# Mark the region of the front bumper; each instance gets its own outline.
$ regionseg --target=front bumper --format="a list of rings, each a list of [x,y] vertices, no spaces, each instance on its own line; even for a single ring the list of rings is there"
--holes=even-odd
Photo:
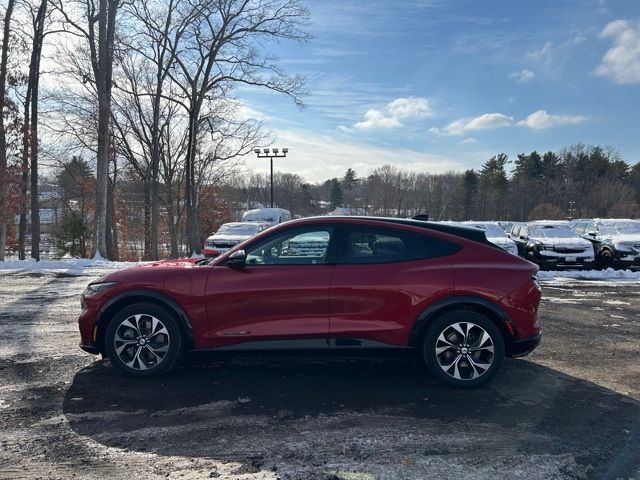
[[[640,255],[636,252],[620,252],[618,257],[616,260],[617,265],[619,268],[636,270],[636,269],[640,269]]]
[[[509,345],[506,346],[506,354],[508,357],[512,357],[516,358],[525,356],[532,352],[541,342],[541,333],[534,336],[522,339],[512,341]]]
[[[81,342],[80,344],[80,348],[84,351],[88,353],[93,354],[95,355],[100,353],[100,350],[94,345],[83,345]]]
[[[538,252],[539,264],[543,269],[552,268],[593,268],[595,258],[593,254],[584,252],[572,253],[562,253],[545,250]]]

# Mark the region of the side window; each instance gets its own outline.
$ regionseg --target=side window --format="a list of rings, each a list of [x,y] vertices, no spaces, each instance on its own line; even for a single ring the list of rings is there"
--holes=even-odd
[[[333,229],[329,226],[324,228],[299,230],[282,233],[264,240],[247,248],[247,264],[256,265],[310,265],[327,263],[327,252]]]
[[[423,259],[447,255],[454,253],[458,250],[458,246],[422,235],[397,230],[370,228],[363,227],[346,229],[341,246],[339,263],[348,264],[364,264],[387,263]]]
[[[514,225],[512,228],[511,234],[512,236],[517,238],[519,235],[520,227],[521,229],[520,225]]]
[[[528,227],[524,226],[522,226],[520,230],[520,236],[528,237],[529,236]]]

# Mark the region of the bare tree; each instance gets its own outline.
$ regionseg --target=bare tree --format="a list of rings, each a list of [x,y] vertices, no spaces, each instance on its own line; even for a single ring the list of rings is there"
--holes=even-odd
[[[111,124],[111,100],[114,46],[117,14],[121,5],[120,0],[97,0],[97,6],[95,0],[54,0],[53,5],[60,11],[68,25],[87,43],[98,102],[97,148],[96,159],[96,179],[94,253],[95,257],[108,257],[106,241],[107,233],[107,211],[108,197],[110,130]]]
[[[229,89],[236,83],[259,86],[288,95],[297,104],[302,105],[304,79],[299,76],[288,76],[276,65],[275,59],[261,53],[258,47],[266,40],[288,39],[301,41],[309,38],[303,27],[309,13],[299,0],[208,0],[200,2],[185,1],[182,16],[194,16],[181,39],[171,39],[170,48],[175,53],[176,67],[170,71],[171,79],[178,84],[188,108],[188,145],[185,166],[185,184],[187,203],[187,227],[189,247],[192,253],[200,253],[200,231],[198,211],[198,195],[195,164],[197,154],[201,112],[206,101],[215,97],[219,98],[227,96]]]
[[[31,213],[31,257],[40,260],[40,225],[38,179],[38,151],[39,147],[38,138],[39,85],[40,77],[40,64],[45,33],[45,21],[47,16],[48,0],[42,0],[33,19],[33,31],[31,57],[30,62],[26,104],[31,106],[30,119],[25,118],[24,131],[28,131],[29,145],[30,169]],[[25,151],[27,146],[25,142]]]
[[[7,67],[10,35],[11,29],[10,25],[15,3],[15,0],[8,0],[4,18],[3,39],[2,48],[0,56],[0,260],[4,260],[4,254],[6,246],[7,234],[7,222],[9,215],[6,199],[7,195],[7,146],[4,119],[6,91]]]

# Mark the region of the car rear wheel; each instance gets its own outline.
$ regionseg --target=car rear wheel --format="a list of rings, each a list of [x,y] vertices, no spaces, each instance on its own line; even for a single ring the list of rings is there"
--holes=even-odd
[[[161,375],[171,368],[177,359],[181,350],[182,339],[180,330],[174,318],[164,309],[156,305],[144,303],[138,303],[126,307],[117,313],[109,324],[105,333],[105,350],[112,364],[121,371],[129,375],[137,377],[153,377]]]
[[[461,388],[477,387],[485,384],[494,377],[501,367],[505,353],[504,341],[500,332],[494,323],[485,316],[473,311],[459,310],[447,313],[435,320],[426,333],[423,346],[423,357],[426,365],[432,375],[445,385]]]

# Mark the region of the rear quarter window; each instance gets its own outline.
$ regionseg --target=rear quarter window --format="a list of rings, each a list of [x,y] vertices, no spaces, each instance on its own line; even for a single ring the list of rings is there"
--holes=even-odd
[[[339,263],[348,264],[367,264],[400,262],[425,259],[450,255],[460,250],[460,246],[432,237],[415,233],[390,229],[362,227],[353,227],[345,230],[342,240],[339,257]]]

